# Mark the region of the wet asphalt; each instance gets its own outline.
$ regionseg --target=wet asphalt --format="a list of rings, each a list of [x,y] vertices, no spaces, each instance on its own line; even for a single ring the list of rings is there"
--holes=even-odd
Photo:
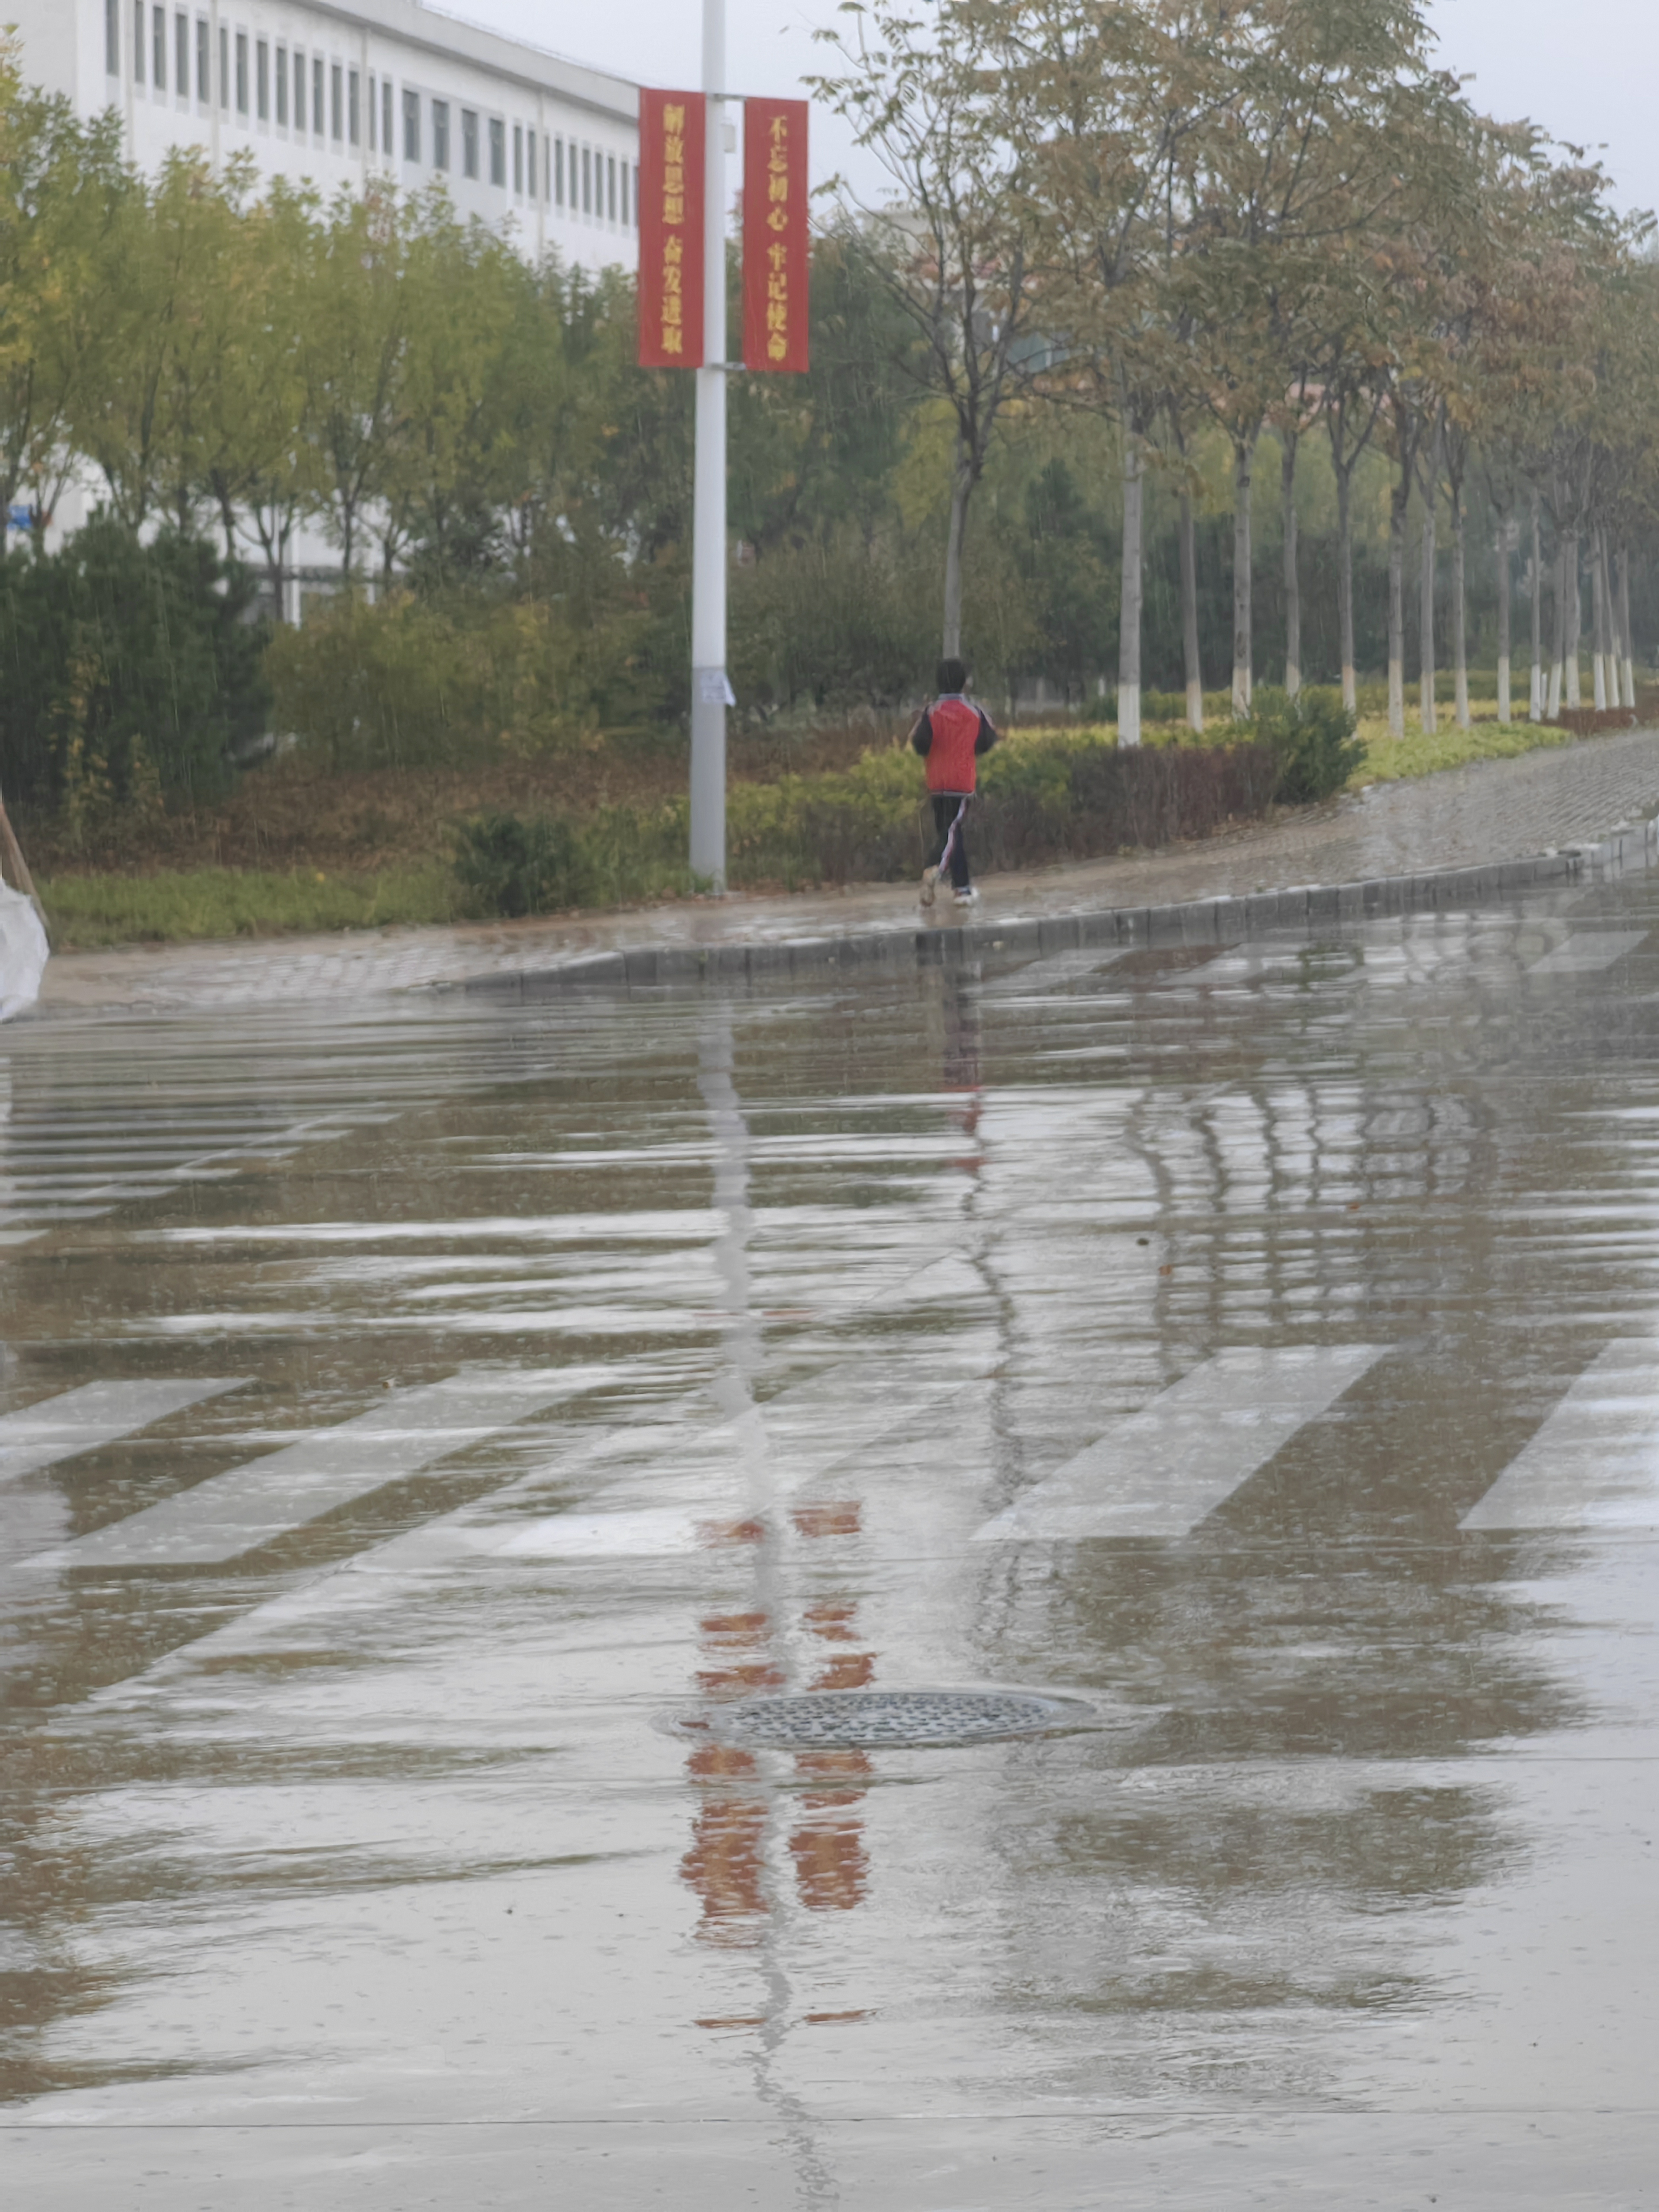
[[[71,2212],[787,2206],[951,2212],[1018,2207],[1626,2208],[1659,2198],[1659,1772],[1654,1762],[1659,1561],[1659,878],[1637,877],[1498,909],[1368,924],[1322,943],[1061,956],[795,993],[635,992],[511,1009],[412,995],[329,1008],[25,1023],[0,1038],[0,1660],[3,1660],[0,2173],[9,2203]],[[1045,1692],[1085,1703],[1045,1735],[914,1747],[900,1740],[922,1689]],[[905,1693],[864,1745],[745,1738],[733,1702],[818,1692]]]

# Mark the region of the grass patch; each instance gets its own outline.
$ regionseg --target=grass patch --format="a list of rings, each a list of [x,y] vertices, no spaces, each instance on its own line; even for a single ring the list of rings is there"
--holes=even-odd
[[[1514,757],[1537,750],[1559,747],[1577,742],[1572,732],[1552,725],[1503,723],[1477,719],[1468,732],[1450,727],[1431,733],[1409,729],[1402,738],[1389,737],[1385,717],[1364,717],[1358,732],[1366,748],[1365,759],[1350,780],[1350,787],[1432,774],[1482,760]]]
[[[451,869],[437,865],[352,876],[301,870],[288,872],[204,868],[137,875],[68,876],[38,883],[55,949],[88,949],[136,941],[180,941],[455,921],[468,917],[465,896]]]

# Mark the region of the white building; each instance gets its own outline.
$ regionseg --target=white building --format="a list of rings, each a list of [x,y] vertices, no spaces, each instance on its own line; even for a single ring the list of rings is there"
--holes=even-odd
[[[379,179],[412,189],[441,178],[459,212],[507,228],[532,258],[550,246],[568,264],[634,267],[636,262],[637,88],[405,0],[11,0],[5,12],[21,33],[25,77],[69,99],[84,118],[114,107],[123,118],[129,158],[151,170],[170,148],[204,147],[216,162],[249,150],[264,174],[311,179],[325,192]]]

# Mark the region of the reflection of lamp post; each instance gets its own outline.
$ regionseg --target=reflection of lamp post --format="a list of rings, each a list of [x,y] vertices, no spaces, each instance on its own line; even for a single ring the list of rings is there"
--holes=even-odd
[[[703,274],[704,340],[702,365],[696,372],[696,437],[693,532],[691,751],[689,855],[691,870],[714,890],[724,892],[726,874],[726,278],[725,247],[726,155],[723,88],[726,71],[724,0],[702,0],[702,86],[706,96]]]

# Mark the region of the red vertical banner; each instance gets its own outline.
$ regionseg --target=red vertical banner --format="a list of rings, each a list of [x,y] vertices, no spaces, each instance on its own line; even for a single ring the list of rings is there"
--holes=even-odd
[[[647,367],[700,367],[704,360],[703,239],[706,101],[702,94],[641,89],[640,94],[639,263],[638,287],[639,364]]]
[[[750,99],[744,102],[744,180],[743,227],[744,360],[750,370],[803,372],[808,368],[809,302],[807,131],[808,105],[805,100]]]

